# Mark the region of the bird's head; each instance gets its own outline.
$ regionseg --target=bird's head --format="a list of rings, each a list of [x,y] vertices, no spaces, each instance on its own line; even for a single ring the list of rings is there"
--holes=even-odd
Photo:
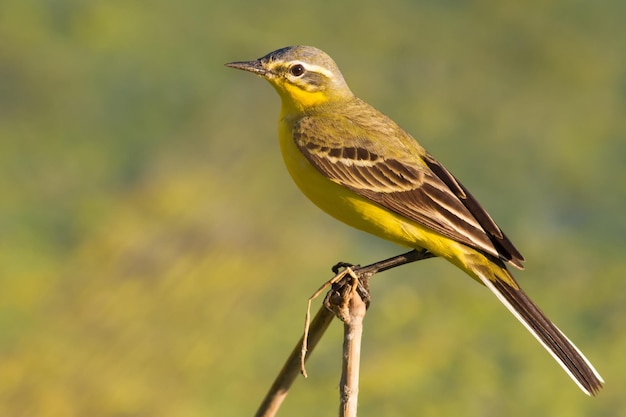
[[[353,96],[335,62],[324,52],[314,47],[308,46],[291,46],[276,50],[256,60],[228,63],[226,66],[251,72],[262,76],[272,84],[283,100],[283,105],[302,111],[336,100],[344,100]]]

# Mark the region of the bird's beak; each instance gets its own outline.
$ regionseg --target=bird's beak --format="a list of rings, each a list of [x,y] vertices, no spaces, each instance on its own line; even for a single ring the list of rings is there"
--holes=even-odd
[[[268,72],[261,60],[256,60],[252,61],[246,61],[226,63],[225,66],[246,71],[254,73],[263,76],[265,76]]]

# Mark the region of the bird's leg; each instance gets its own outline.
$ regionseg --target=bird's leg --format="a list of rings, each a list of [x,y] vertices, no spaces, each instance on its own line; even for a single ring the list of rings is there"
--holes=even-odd
[[[428,259],[437,256],[425,249],[414,249],[410,251],[381,261],[379,261],[363,267],[358,267],[355,271],[357,274],[362,273],[369,273],[372,275],[403,265],[421,260]]]

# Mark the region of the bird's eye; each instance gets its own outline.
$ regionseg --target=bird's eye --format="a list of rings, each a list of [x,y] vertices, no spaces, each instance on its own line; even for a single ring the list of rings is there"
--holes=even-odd
[[[299,77],[304,74],[305,70],[304,66],[300,64],[295,64],[290,68],[290,72],[293,76],[298,77]]]

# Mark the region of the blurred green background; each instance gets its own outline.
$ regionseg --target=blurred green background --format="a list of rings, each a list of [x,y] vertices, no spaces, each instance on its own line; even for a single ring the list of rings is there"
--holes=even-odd
[[[275,137],[279,98],[266,82],[222,66],[227,61],[253,59],[285,45],[310,43],[333,55],[355,93],[398,121],[470,188],[527,257],[527,270],[516,274],[528,293],[591,359],[608,383],[598,398],[588,399],[490,293],[441,260],[431,260],[378,275],[372,283],[373,302],[365,322],[360,404],[360,416],[617,416],[626,413],[625,255],[626,140],[626,4],[622,1],[390,1],[300,2],[287,1],[130,1],[6,0],[0,3],[0,366],[0,416],[251,416],[301,332],[307,297],[331,275],[329,267],[339,260],[365,264],[398,253],[401,249],[334,222],[302,197],[284,170]],[[342,327],[335,322],[308,364],[309,378],[297,380],[279,415],[319,416],[337,414]]]

